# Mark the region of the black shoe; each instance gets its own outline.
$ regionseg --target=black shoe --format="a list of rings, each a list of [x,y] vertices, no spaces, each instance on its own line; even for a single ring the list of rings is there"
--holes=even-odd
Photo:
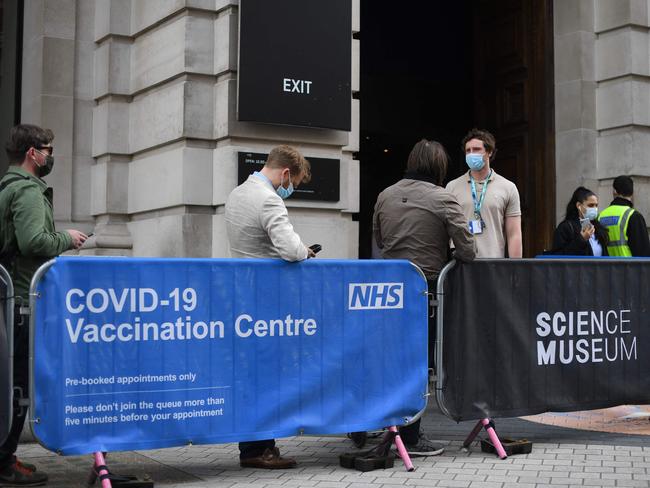
[[[405,443],[405,447],[410,457],[419,457],[434,456],[442,454],[444,451],[444,446],[440,444],[433,442],[420,433],[417,443],[412,445],[406,444]]]
[[[13,463],[13,464],[1,470],[0,471],[0,487],[23,487],[40,486],[45,485],[48,480],[48,477],[45,473],[37,471],[32,471],[21,464]]]

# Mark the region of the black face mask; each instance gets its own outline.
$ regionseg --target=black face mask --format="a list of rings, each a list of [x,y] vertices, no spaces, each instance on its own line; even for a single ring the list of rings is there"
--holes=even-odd
[[[54,157],[50,155],[45,155],[45,162],[42,166],[38,166],[37,172],[39,177],[41,178],[50,174],[53,168],[54,162]]]

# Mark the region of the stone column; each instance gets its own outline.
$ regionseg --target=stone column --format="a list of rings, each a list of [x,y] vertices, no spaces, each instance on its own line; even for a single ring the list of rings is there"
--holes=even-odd
[[[130,59],[132,40],[130,34],[131,0],[95,0],[93,48],[90,52],[94,60],[92,95],[94,103],[90,128],[91,132],[92,156],[94,160],[91,173],[91,212],[96,222],[94,234],[80,252],[84,254],[105,255],[131,255],[132,241],[128,228],[128,194],[130,151],[128,143],[129,133],[130,73]]]
[[[594,0],[554,0],[555,113],[556,137],[556,197],[557,221],[563,220],[567,203],[576,187],[580,185],[591,186],[595,192],[594,182],[597,178],[597,145],[598,133],[596,129],[596,89],[594,52],[596,40],[594,20]]]
[[[74,227],[88,232],[92,227],[92,218],[89,211],[89,169],[92,163],[90,152],[92,109],[92,32],[93,2],[70,0],[32,0],[24,3],[24,17],[22,91],[21,121],[51,128],[55,134],[55,167],[53,173],[45,179],[54,189],[54,212],[58,228]]]
[[[650,219],[650,93],[650,0],[555,0],[554,5],[555,59],[557,212],[558,221],[563,218],[565,206],[576,186],[584,185],[598,193],[601,208],[607,207],[612,197],[612,181],[617,175],[626,174],[632,176],[635,182],[635,207]]]
[[[596,96],[598,140],[597,175],[599,182],[599,194],[603,207],[611,201],[612,182],[615,177],[624,174],[632,176],[635,183],[635,206],[646,218],[647,222],[650,216],[650,0],[619,0],[615,2],[597,0],[595,12],[595,23],[597,38],[595,51],[597,92]]]

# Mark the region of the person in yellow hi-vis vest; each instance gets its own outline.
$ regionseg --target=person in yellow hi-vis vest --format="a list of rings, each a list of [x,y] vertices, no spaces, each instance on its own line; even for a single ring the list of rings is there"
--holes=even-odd
[[[614,199],[609,206],[600,213],[599,218],[600,223],[607,228],[609,237],[608,250],[610,256],[621,256],[625,257],[640,256],[650,256],[650,243],[647,226],[644,218],[633,206],[633,180],[628,176],[623,175],[616,178],[613,183],[613,193]]]

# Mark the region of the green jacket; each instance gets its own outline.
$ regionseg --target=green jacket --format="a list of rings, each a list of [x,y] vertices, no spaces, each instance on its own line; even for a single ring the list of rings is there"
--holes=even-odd
[[[43,263],[73,247],[71,236],[66,232],[55,232],[52,202],[52,192],[43,180],[31,174],[18,166],[12,166],[0,181],[0,188],[5,181],[15,180],[0,190],[0,256],[13,280],[15,295],[27,300],[32,276]]]

